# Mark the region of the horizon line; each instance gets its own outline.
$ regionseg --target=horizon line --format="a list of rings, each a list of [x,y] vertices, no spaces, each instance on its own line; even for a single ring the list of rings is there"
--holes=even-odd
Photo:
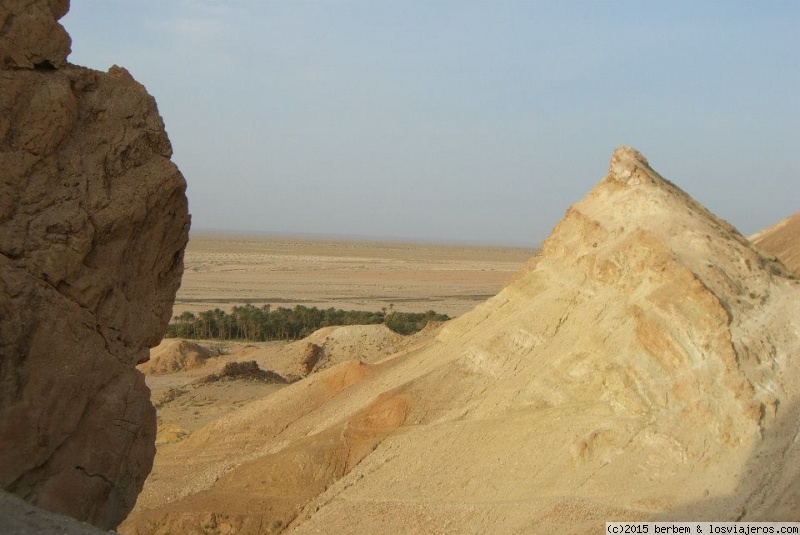
[[[244,237],[262,237],[302,239],[324,241],[378,242],[385,243],[452,246],[495,247],[499,248],[540,250],[541,245],[524,244],[520,242],[491,242],[480,240],[471,241],[467,240],[458,240],[442,238],[421,238],[397,236],[338,233],[246,230],[238,229],[225,229],[204,227],[190,228],[189,235],[210,235]]]

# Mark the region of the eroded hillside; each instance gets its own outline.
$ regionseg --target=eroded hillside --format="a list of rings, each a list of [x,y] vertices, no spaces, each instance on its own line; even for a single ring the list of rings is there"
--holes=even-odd
[[[181,532],[196,529],[250,533],[476,533],[597,532],[605,521],[642,519],[797,520],[799,411],[800,284],[779,264],[765,258],[735,230],[657,174],[637,151],[623,146],[614,152],[608,173],[584,199],[571,207],[544,245],[542,254],[497,296],[445,326],[436,338],[372,365],[355,361],[334,366],[248,405],[192,434],[188,439],[161,449],[137,508],[122,527],[125,533]]]

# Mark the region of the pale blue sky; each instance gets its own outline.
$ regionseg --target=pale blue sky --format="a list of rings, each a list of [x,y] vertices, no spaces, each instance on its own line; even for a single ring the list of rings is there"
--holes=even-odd
[[[800,1],[638,1],[305,0],[72,0],[71,12],[62,20],[73,39],[71,62],[103,70],[115,63],[124,66],[156,97],[175,150],[174,159],[186,176],[194,229],[346,235],[467,242],[538,245],[571,204],[581,198],[605,173],[612,148],[625,144],[641,149],[654,168],[748,235],[800,209]]]

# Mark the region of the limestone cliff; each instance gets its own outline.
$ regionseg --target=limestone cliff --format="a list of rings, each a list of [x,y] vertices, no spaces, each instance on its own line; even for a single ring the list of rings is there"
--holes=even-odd
[[[202,429],[184,441],[159,451],[157,466],[123,532],[188,531],[206,523],[221,531],[320,533],[598,533],[609,519],[798,520],[800,448],[794,439],[800,430],[800,286],[779,263],[768,260],[734,229],[656,173],[638,151],[623,146],[614,152],[608,173],[584,199],[572,206],[544,245],[541,255],[496,297],[444,326],[437,339],[376,364],[346,363],[315,374]]]
[[[149,348],[159,342],[168,321],[183,268],[182,260],[189,224],[184,178],[170,160],[171,148],[154,100],[123,68],[112,67],[107,74],[66,64],[70,40],[57,21],[68,9],[67,1],[11,0],[0,9],[0,347],[0,486],[36,505],[108,528],[116,526],[132,507],[150,469],[154,453],[155,415],[143,377],[133,366],[147,358]]]

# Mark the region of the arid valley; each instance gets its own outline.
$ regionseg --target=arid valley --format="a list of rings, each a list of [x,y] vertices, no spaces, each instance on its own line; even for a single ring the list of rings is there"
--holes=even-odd
[[[277,2],[75,2],[75,27],[100,63],[121,52],[136,67],[87,68],[71,63],[72,38],[59,21],[70,11],[69,0],[8,0],[0,4],[0,534],[151,535],[597,534],[610,522],[628,522],[626,533],[652,533],[649,522],[736,522],[735,532],[754,533],[743,523],[786,522],[800,532],[800,225],[795,138],[796,63],[792,55],[800,9],[791,3],[659,9],[642,3],[566,6],[570,2],[490,3]],[[386,241],[299,238],[318,234],[387,236]],[[251,229],[252,234],[202,233],[203,228]],[[457,243],[532,243],[535,249]],[[423,243],[391,242],[390,236],[414,236]],[[645,147],[654,164],[625,139]]]
[[[185,255],[185,271],[173,312],[174,317],[187,312],[197,313],[219,307],[228,312],[234,307],[249,304],[256,306],[339,308],[371,311],[424,312],[431,309],[455,318],[496,294],[536,253],[534,249],[488,246],[289,238],[205,233],[191,235]],[[299,377],[308,346],[316,343],[324,354],[315,371],[346,361],[375,362],[430,338],[439,328],[434,326],[408,338],[392,332],[383,325],[325,327],[301,341],[269,341],[265,342],[167,339],[151,352],[151,361],[139,367],[145,372],[159,416],[158,447],[176,443],[188,437],[191,433],[254,400],[283,388],[285,384],[243,376],[241,381],[232,376],[221,382],[203,382],[204,377],[220,372],[226,363],[255,360],[261,369],[274,371],[285,377]]]
[[[430,309],[456,317],[496,294],[506,281],[535,253],[534,249],[464,245],[420,244],[393,242],[283,238],[202,233],[193,233],[187,246],[183,279],[172,314],[178,315],[186,311],[198,312],[218,307],[226,310],[245,303],[291,307],[298,305],[374,311],[392,305],[399,310],[421,313]]]
[[[186,268],[173,315],[219,308],[226,310],[247,304],[258,306],[340,308],[371,311],[424,312],[432,309],[455,318],[493,296],[537,253],[534,249],[488,246],[283,238],[203,233],[191,236],[185,255]],[[158,413],[157,448],[162,452],[156,461],[160,470],[150,480],[140,500],[142,507],[167,500],[158,487],[161,480],[179,480],[188,474],[169,468],[169,450],[195,433],[254,401],[272,395],[286,386],[284,382],[258,378],[248,374],[207,382],[206,377],[219,373],[230,363],[255,361],[261,369],[277,372],[282,377],[298,378],[309,373],[304,364],[310,346],[318,346],[320,355],[312,371],[317,372],[343,362],[373,363],[432,339],[441,326],[435,324],[412,336],[402,336],[381,325],[324,327],[303,340],[263,342],[167,339],[151,352],[151,360],[139,368],[145,372]]]
[[[119,528],[122,533],[435,533],[591,533],[611,519],[735,518],[745,507],[750,519],[795,519],[794,460],[799,453],[783,429],[796,429],[797,416],[780,408],[794,405],[797,301],[798,277],[777,258],[794,251],[793,226],[783,221],[753,238],[782,244],[773,255],[761,250],[649,168],[645,159],[631,148],[616,150],[608,174],[557,226],[539,254],[523,250],[204,237],[188,249],[185,294],[208,306],[246,301],[261,304],[258,293],[275,296],[284,281],[286,305],[438,308],[456,316],[404,337],[381,325],[326,326],[300,340],[258,342],[165,340],[141,366],[159,412],[156,461],[133,512]],[[786,342],[760,335],[766,327]],[[610,205],[627,206],[626,212],[608,210]]]

